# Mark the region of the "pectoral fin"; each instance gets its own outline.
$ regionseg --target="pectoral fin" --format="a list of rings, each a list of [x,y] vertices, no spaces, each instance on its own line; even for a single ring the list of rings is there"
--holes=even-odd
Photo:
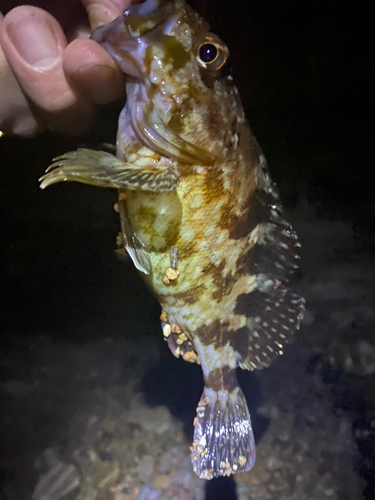
[[[169,170],[168,166],[158,165],[142,166],[142,167],[122,162],[114,156],[106,152],[87,149],[80,149],[67,153],[54,159],[54,163],[48,168],[45,175],[40,178],[41,183],[40,186],[43,189],[49,185],[63,181],[73,181],[96,186],[101,187],[136,190],[144,190],[158,192],[169,192],[176,188],[178,180],[175,174]]]

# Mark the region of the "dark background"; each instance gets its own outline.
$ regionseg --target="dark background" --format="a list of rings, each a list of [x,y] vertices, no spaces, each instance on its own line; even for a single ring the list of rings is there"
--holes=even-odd
[[[364,2],[346,6],[342,3],[318,0],[307,2],[294,1],[247,0],[219,1],[198,0],[189,2],[210,22],[213,30],[227,42],[231,51],[231,64],[249,122],[268,160],[273,178],[278,185],[286,208],[297,210],[301,204],[308,203],[319,217],[346,221],[353,225],[358,247],[373,251],[374,190],[373,185],[374,150],[373,141],[374,104],[373,100],[374,58],[370,34],[372,17]],[[118,261],[113,253],[115,237],[119,229],[118,218],[112,207],[117,198],[114,192],[74,184],[54,186],[41,193],[37,181],[53,157],[81,145],[92,146],[114,141],[117,116],[122,104],[116,103],[98,110],[98,120],[93,129],[84,137],[66,138],[49,132],[31,140],[6,137],[0,139],[0,160],[2,181],[0,186],[2,247],[1,270],[2,342],[5,347],[14,343],[14,336],[49,334],[57,343],[61,338],[81,345],[108,333],[121,335],[120,322],[142,326],[158,335],[158,306],[151,297],[130,265]]]

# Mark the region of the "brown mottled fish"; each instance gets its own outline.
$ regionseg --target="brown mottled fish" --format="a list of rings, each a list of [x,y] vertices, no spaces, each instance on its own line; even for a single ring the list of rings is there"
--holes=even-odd
[[[63,180],[119,189],[119,206],[124,246],[136,267],[161,304],[161,318],[163,333],[173,354],[202,365],[205,388],[197,408],[192,455],[193,467],[198,476],[206,479],[251,470],[255,460],[255,447],[249,411],[236,377],[236,367],[251,370],[265,368],[283,349],[299,325],[305,301],[284,286],[291,271],[296,267],[297,235],[283,217],[279,196],[270,178],[265,158],[246,121],[238,93],[227,68],[228,48],[209,28],[205,21],[182,0],[147,0],[142,4],[132,6],[113,22],[97,29],[91,37],[104,47],[126,72],[131,68],[136,77],[129,77],[126,84],[127,102],[119,118],[116,157],[106,152],[80,149],[57,158],[42,178],[41,188]]]

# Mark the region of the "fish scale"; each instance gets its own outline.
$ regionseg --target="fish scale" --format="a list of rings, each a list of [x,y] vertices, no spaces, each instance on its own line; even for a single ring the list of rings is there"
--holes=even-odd
[[[91,38],[101,44],[125,71],[129,62],[138,69],[139,77],[128,77],[126,86],[127,102],[119,117],[116,156],[100,151],[80,149],[57,158],[41,179],[41,188],[65,180],[118,189],[123,244],[134,264],[160,303],[163,335],[173,355],[201,365],[204,379],[204,390],[197,407],[191,451],[193,468],[199,477],[207,479],[251,470],[255,461],[255,445],[248,406],[236,378],[236,367],[251,370],[265,368],[281,353],[299,326],[304,308],[304,300],[290,291],[286,284],[290,272],[297,267],[299,245],[296,234],[285,220],[277,190],[270,178],[265,158],[246,121],[237,90],[228,71],[228,48],[209,28],[206,22],[182,0],[147,0],[129,8],[119,18],[95,31]]]

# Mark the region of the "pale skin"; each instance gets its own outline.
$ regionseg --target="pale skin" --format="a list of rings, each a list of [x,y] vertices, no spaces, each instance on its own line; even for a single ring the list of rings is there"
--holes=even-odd
[[[130,4],[132,0],[66,0],[62,3],[51,0],[34,0],[32,5],[20,5],[21,1],[5,0],[0,4],[4,12],[0,14],[0,131],[6,134],[31,138],[47,129],[66,134],[79,134],[88,129],[93,120],[96,105],[108,103],[123,96],[125,89],[123,73],[109,55],[96,43],[88,39],[91,30],[102,24],[108,23],[121,14]]]

